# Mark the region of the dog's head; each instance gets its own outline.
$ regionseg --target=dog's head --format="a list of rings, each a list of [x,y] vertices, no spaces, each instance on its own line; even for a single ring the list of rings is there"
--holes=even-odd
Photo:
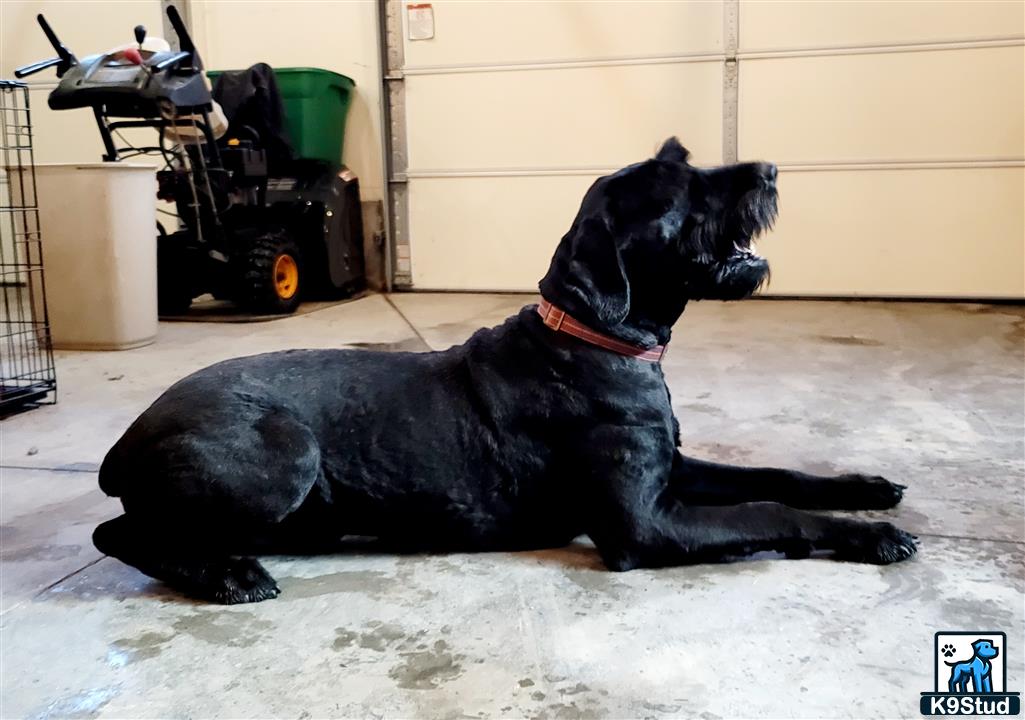
[[[994,647],[990,641],[986,640],[977,640],[972,645],[975,655],[981,659],[988,660],[998,656],[998,649]]]
[[[754,252],[753,239],[772,226],[777,211],[776,166],[766,163],[747,163],[708,169],[690,166],[688,152],[674,137],[666,141],[655,157],[597,180],[587,192],[570,230],[563,238],[539,287],[546,298],[587,324],[630,342],[648,346],[668,341],[670,329],[689,300],[708,299],[728,300],[744,298],[753,293],[768,277],[768,263]]]

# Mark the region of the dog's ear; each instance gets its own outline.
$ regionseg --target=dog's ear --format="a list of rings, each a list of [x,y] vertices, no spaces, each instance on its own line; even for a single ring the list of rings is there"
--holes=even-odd
[[[665,141],[655,156],[655,160],[683,163],[687,162],[690,156],[689,152],[679,141],[677,137],[673,136]]]
[[[588,217],[577,221],[561,242],[548,273],[539,284],[545,297],[586,321],[591,320],[585,316],[590,314],[600,327],[609,328],[619,325],[626,319],[630,306],[630,289],[619,248],[603,217]]]

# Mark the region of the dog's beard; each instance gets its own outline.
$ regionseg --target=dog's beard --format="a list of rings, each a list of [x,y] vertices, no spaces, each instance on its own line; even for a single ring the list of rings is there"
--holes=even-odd
[[[773,228],[778,212],[778,194],[775,188],[760,188],[748,192],[741,199],[734,213],[733,226],[732,248],[729,248],[731,255],[740,254],[748,254],[757,256],[754,239]]]
[[[732,256],[717,266],[715,276],[715,289],[712,298],[723,300],[730,300],[741,299],[751,296],[769,281],[770,275],[768,262],[759,255],[750,252],[746,252]]]
[[[751,190],[743,196],[733,212],[718,220],[707,220],[694,230],[695,240],[701,250],[692,264],[689,294],[692,299],[710,299],[729,300],[747,298],[770,280],[768,262],[757,253],[754,239],[772,228],[778,213],[778,194],[772,186]]]

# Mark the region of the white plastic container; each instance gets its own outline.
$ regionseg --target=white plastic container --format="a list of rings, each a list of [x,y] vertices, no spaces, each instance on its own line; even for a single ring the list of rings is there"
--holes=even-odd
[[[156,179],[153,165],[116,163],[40,164],[35,168],[47,298],[53,346],[59,349],[124,350],[153,343],[157,332],[156,245]],[[12,176],[12,195],[17,193],[17,184]]]

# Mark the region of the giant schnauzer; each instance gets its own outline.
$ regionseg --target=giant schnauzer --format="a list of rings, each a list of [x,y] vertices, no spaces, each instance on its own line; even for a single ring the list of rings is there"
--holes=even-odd
[[[652,158],[597,180],[587,192],[572,226],[560,243],[540,285],[543,301],[443,352],[388,354],[355,350],[292,350],[229,360],[201,370],[174,384],[137,419],[105,457],[99,487],[122,500],[125,514],[96,528],[95,547],[190,595],[223,603],[254,602],[278,596],[277,585],[253,555],[280,552],[329,552],[345,536],[372,536],[396,549],[434,551],[520,550],[563,546],[582,533],[590,536],[606,566],[613,571],[732,560],[764,550],[799,559],[817,553],[848,561],[884,564],[907,559],[916,552],[915,538],[890,524],[811,513],[807,510],[889,508],[901,501],[903,486],[856,473],[825,479],[790,470],[739,468],[689,458],[678,452],[679,432],[659,358],[688,300],[734,300],[751,295],[767,278],[768,263],[754,251],[751,239],[771,226],[777,211],[776,166],[751,162],[703,170],[689,164],[687,150],[673,137]]]

